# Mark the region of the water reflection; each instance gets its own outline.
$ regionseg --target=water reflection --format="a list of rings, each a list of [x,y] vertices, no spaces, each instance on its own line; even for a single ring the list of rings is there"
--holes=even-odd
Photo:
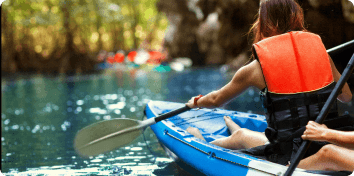
[[[73,140],[76,132],[86,126],[99,121],[115,118],[123,118],[142,119],[144,106],[150,99],[180,102],[185,102],[192,96],[200,94],[206,94],[223,86],[230,80],[232,75],[226,75],[220,72],[218,68],[185,70],[185,72],[176,72],[160,73],[131,68],[127,69],[107,70],[101,74],[91,75],[48,77],[50,76],[35,75],[25,79],[21,76],[14,78],[2,78],[2,102],[1,109],[2,135],[1,139],[2,149],[2,173],[14,174],[20,172],[24,174],[61,174],[65,175],[82,174],[105,175],[110,174],[133,175],[152,175],[156,174],[173,175],[177,170],[171,164],[172,160],[168,158],[149,127],[145,130],[144,135],[139,137],[129,145],[114,151],[91,158],[82,158],[76,154],[73,148]],[[223,108],[256,113],[263,113],[257,89],[251,88],[236,99]],[[349,106],[341,105],[342,110],[354,114]]]

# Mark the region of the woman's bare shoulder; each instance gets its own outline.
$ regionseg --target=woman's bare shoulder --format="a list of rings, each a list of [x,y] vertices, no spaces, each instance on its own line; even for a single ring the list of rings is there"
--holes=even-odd
[[[265,81],[264,78],[261,67],[260,63],[256,60],[254,60],[249,64],[244,67],[248,67],[248,69],[252,71],[248,72],[250,73],[250,81],[251,85],[256,87],[260,89],[262,89],[266,87]]]

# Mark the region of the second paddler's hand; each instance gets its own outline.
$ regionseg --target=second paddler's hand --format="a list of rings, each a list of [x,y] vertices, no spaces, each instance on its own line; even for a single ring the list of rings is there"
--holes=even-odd
[[[326,125],[322,124],[319,124],[313,121],[309,121],[307,125],[306,124],[306,129],[302,137],[304,140],[321,141],[326,141],[326,135],[330,129],[328,129]]]

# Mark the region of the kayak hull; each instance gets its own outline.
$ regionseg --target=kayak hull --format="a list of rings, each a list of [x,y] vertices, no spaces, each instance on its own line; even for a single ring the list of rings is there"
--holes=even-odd
[[[219,109],[193,109],[191,110],[152,125],[151,128],[161,143],[177,158],[205,175],[237,175],[241,176],[258,175],[263,176],[284,174],[287,169],[287,167],[238,152],[223,148],[209,143],[213,140],[230,135],[223,119],[225,115],[230,116],[240,127],[262,132],[268,127],[264,116],[255,114]],[[180,103],[157,101],[150,101],[145,108],[145,113],[148,118],[152,118],[184,106],[184,104]],[[207,141],[202,140],[195,137],[185,130],[189,127],[194,127],[199,129],[204,137]],[[296,169],[293,176],[319,175],[317,174],[309,173],[302,169]]]

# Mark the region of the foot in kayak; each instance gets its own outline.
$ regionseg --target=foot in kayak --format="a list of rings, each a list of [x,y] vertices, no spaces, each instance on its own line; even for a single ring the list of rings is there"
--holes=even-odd
[[[228,128],[230,132],[230,134],[232,134],[238,130],[242,128],[234,122],[231,118],[232,117],[226,116],[224,116],[225,123]]]
[[[202,140],[206,141],[200,132],[199,129],[193,127],[189,127],[185,130],[194,136]]]

